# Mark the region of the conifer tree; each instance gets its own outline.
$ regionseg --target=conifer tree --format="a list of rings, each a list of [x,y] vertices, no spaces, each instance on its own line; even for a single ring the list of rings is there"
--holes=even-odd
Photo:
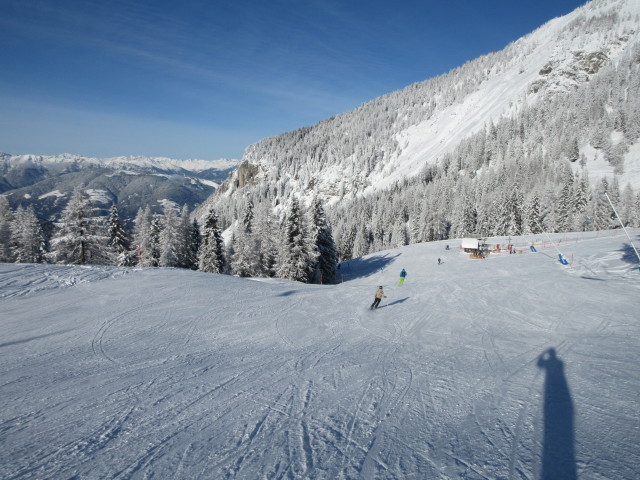
[[[205,220],[202,235],[202,241],[199,252],[199,270],[204,272],[215,273],[223,273],[225,265],[224,244],[221,231],[218,225],[218,217],[214,210],[210,210]]]
[[[276,226],[269,207],[267,204],[260,204],[254,224],[254,236],[257,242],[257,247],[259,251],[260,263],[260,276],[269,277],[274,277],[276,268],[278,255],[277,244],[274,233]]]
[[[304,222],[304,217],[299,204],[298,200],[294,198],[291,202],[284,226],[284,240],[279,251],[278,276],[301,282],[309,282],[315,263],[317,255]]]
[[[588,179],[586,171],[579,177],[576,173],[576,179],[574,182],[575,186],[574,221],[574,230],[577,231],[586,230],[589,222],[587,209],[589,204],[590,195]]]
[[[526,218],[524,225],[524,233],[530,233],[537,234],[542,233],[542,227],[543,219],[540,206],[540,200],[538,194],[534,193],[531,198],[527,206],[525,218]]]
[[[185,240],[185,232],[181,230],[183,225],[179,216],[176,207],[172,204],[166,202],[163,208],[164,212],[161,232],[159,235],[159,253],[158,265],[162,267],[180,267],[183,263],[183,255],[185,248],[184,242]]]
[[[369,253],[369,236],[367,228],[363,222],[356,231],[353,243],[352,252],[352,258],[356,258],[361,257]]]
[[[12,234],[14,214],[9,204],[7,197],[3,195],[0,195],[0,262],[13,262],[13,247]]]
[[[16,263],[41,263],[45,255],[45,239],[42,227],[36,215],[33,203],[26,207],[19,206],[15,213],[12,227],[13,249],[13,257]]]
[[[591,212],[592,212],[590,225],[592,230],[603,230],[611,228],[612,224],[612,217],[613,213],[609,202],[603,192],[608,191],[609,183],[606,178],[602,178],[595,190],[593,194],[592,201]]]
[[[327,220],[322,201],[316,197],[312,204],[312,222],[315,234],[315,250],[317,251],[316,270],[320,277],[319,281],[324,284],[330,284],[335,283],[338,260],[338,256],[331,228]]]
[[[573,175],[569,173],[565,175],[565,180],[558,199],[555,229],[560,232],[567,232],[573,224],[573,215],[575,200],[574,194]]]
[[[76,189],[64,210],[60,220],[57,224],[57,228],[51,241],[51,248],[50,257],[54,263],[73,264],[110,264],[112,260],[111,251],[108,246],[109,237],[106,230],[97,217],[94,217],[92,205],[81,187]]]
[[[199,252],[202,240],[201,239],[199,223],[194,218],[187,233],[185,268],[196,270],[198,269],[198,262]]]
[[[162,222],[158,214],[154,214],[152,217],[149,232],[149,255],[148,259],[150,267],[158,267],[159,265],[161,253],[161,243],[160,236],[162,229]]]
[[[232,274],[242,277],[249,277],[258,276],[261,270],[260,261],[260,254],[255,236],[253,234],[253,223],[254,221],[253,202],[249,201],[246,208],[242,221],[238,226],[235,236],[234,247],[234,251],[230,258],[230,265]]]
[[[635,196],[633,190],[628,183],[622,193],[621,200],[621,206],[619,214],[625,227],[629,226],[633,226],[634,221],[635,209]]]
[[[392,233],[391,231],[390,246],[391,248],[395,248],[407,245],[408,241],[405,223],[401,219],[397,219],[393,226]]]
[[[128,236],[121,223],[116,205],[112,205],[109,216],[107,220],[107,229],[109,237],[109,244],[117,257],[117,265],[122,266],[129,266],[134,264],[135,259],[129,251],[130,247],[130,242]]]
[[[140,208],[137,213],[134,223],[134,232],[132,249],[139,266],[147,267],[156,266],[154,255],[154,248],[152,244],[152,228],[153,216],[150,207],[147,205],[144,210]]]

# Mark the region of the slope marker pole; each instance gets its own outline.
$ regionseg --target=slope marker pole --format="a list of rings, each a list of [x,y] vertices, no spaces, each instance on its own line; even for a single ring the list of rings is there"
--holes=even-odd
[[[633,242],[625,227],[618,214],[609,196],[607,191],[605,190],[606,191],[602,192],[606,197],[609,202],[610,205],[621,225],[639,261],[640,263],[640,255]],[[639,264],[639,268],[640,270],[640,266]]]
[[[553,241],[538,222],[538,221],[534,219],[534,220],[542,232],[548,239],[549,241],[556,250],[558,252],[560,264],[567,265],[568,263],[566,259],[562,253],[560,251]]]

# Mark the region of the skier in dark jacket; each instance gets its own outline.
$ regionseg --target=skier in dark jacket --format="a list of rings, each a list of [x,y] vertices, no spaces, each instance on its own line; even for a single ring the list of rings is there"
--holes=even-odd
[[[378,308],[378,304],[379,305],[382,298],[386,298],[386,295],[384,295],[383,287],[379,286],[374,295],[374,301],[371,306],[370,309]]]

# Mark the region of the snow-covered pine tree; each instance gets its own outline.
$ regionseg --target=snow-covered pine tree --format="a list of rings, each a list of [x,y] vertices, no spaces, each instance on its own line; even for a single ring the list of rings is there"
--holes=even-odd
[[[244,230],[249,233],[252,233],[253,229],[253,225],[255,216],[254,211],[254,203],[249,199],[246,206],[242,222],[244,227]]]
[[[197,257],[200,244],[200,236],[199,227],[196,219],[191,220],[190,210],[188,205],[184,204],[180,213],[180,231],[183,236],[180,243],[181,249],[179,254],[180,262],[178,267],[196,270],[198,262]]]
[[[460,238],[476,233],[476,220],[477,214],[471,197],[467,192],[466,194],[461,195],[455,200],[452,218],[451,234],[453,237]]]
[[[507,231],[505,233],[508,235],[521,235],[523,227],[523,220],[524,198],[521,192],[520,186],[517,182],[512,188],[509,197],[509,223]]]
[[[495,215],[493,222],[492,236],[501,236],[507,234],[512,219],[511,216],[511,209],[509,203],[509,197],[507,191],[501,190],[499,198],[494,202],[495,210],[494,208]]]
[[[151,254],[152,250],[151,248],[150,237],[152,216],[150,207],[147,205],[144,210],[140,208],[137,213],[134,223],[134,227],[132,247],[132,252],[136,259],[137,264],[140,266],[153,266],[153,263]]]
[[[588,208],[590,197],[590,192],[587,172],[583,171],[581,177],[576,172],[576,178],[574,181],[574,203],[573,208],[574,214],[573,231],[582,231],[586,230],[590,219],[588,216]]]
[[[160,254],[158,262],[158,266],[165,267],[180,267],[183,263],[183,256],[185,249],[185,233],[182,229],[183,224],[178,214],[177,209],[173,203],[166,202],[163,207],[163,217],[162,228],[159,237],[159,248]]]
[[[604,230],[612,227],[612,215],[614,215],[609,202],[603,192],[608,191],[609,187],[609,182],[605,176],[600,181],[593,192],[591,208],[591,212],[592,212],[590,225],[592,230]]]
[[[285,222],[284,229],[284,239],[279,252],[278,266],[277,273],[280,277],[302,282],[309,282],[316,260],[317,253],[316,253],[311,236],[304,221],[304,216],[297,199],[293,198],[291,202]]]
[[[13,252],[12,229],[13,227],[14,213],[9,204],[7,197],[3,195],[0,195],[0,262],[13,262]]]
[[[408,239],[405,222],[399,217],[394,224],[391,232],[390,243],[390,248],[397,248],[408,244]]]
[[[205,219],[202,235],[202,241],[199,252],[199,270],[204,272],[215,273],[223,273],[225,265],[224,244],[221,231],[218,225],[218,217],[214,210],[210,210]]]
[[[573,176],[570,172],[564,172],[564,181],[558,198],[556,214],[556,229],[560,232],[567,232],[573,224],[573,213],[575,201],[574,191]]]
[[[327,220],[322,201],[317,197],[313,200],[311,212],[313,229],[315,233],[315,248],[318,254],[316,262],[316,270],[320,277],[314,280],[324,284],[333,284],[336,280],[336,273],[338,261],[338,256],[331,228]]]
[[[258,245],[258,250],[260,253],[260,276],[267,277],[274,277],[276,265],[278,255],[277,244],[274,233],[276,229],[274,220],[272,216],[270,207],[267,203],[258,205],[258,209],[253,228],[255,237]]]
[[[353,243],[352,252],[352,257],[357,258],[366,255],[369,251],[369,233],[366,225],[363,222],[356,231]]]
[[[353,256],[353,251],[357,230],[356,224],[341,224],[341,231],[336,233],[336,242],[338,246],[339,258],[341,260],[350,260]]]
[[[543,218],[540,206],[540,199],[537,193],[534,193],[531,197],[527,205],[523,227],[524,231],[521,233],[527,234],[531,233],[536,234],[542,233],[542,228]]]
[[[162,231],[162,221],[159,214],[154,214],[152,217],[149,232],[149,258],[150,266],[155,267],[159,267],[160,258],[161,254],[160,235]]]
[[[621,200],[621,206],[619,214],[625,227],[630,226],[628,227],[634,226],[635,221],[634,217],[635,213],[635,196],[633,190],[629,184],[627,184],[622,193]]]
[[[117,266],[130,266],[134,264],[135,258],[129,250],[130,248],[130,241],[126,232],[120,220],[116,205],[112,205],[106,225],[109,237],[109,244],[114,251],[117,257]]]
[[[45,255],[45,239],[42,227],[40,222],[36,215],[33,203],[25,207],[19,206],[15,213],[12,227],[13,249],[13,257],[16,263],[41,263]]]
[[[640,193],[638,193],[635,198],[634,207],[634,211],[632,225],[630,226],[636,227],[640,227]]]
[[[260,261],[260,253],[256,239],[253,233],[254,211],[253,213],[254,206],[253,202],[249,200],[241,223],[239,223],[234,238],[234,251],[230,258],[230,265],[232,274],[242,277],[251,277],[260,275],[261,268]]]
[[[98,217],[94,216],[92,204],[82,188],[78,187],[74,191],[71,198],[62,213],[61,219],[56,223],[56,230],[51,241],[50,259],[55,263],[68,264],[110,264],[112,260],[112,252],[108,245],[109,238],[106,229]]]
[[[194,218],[187,232],[185,267],[192,270],[198,270],[198,257],[200,248],[202,241],[200,231],[200,227],[196,219]]]

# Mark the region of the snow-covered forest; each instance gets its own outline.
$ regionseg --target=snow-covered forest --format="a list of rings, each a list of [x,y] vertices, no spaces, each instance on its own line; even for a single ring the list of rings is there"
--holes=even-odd
[[[216,211],[209,211],[201,226],[192,216],[187,205],[180,209],[171,202],[165,202],[162,214],[153,214],[149,206],[138,211],[132,232],[126,232],[115,204],[107,218],[100,216],[82,188],[77,188],[58,221],[54,223],[51,235],[47,235],[41,221],[37,218],[33,204],[12,210],[5,196],[0,196],[0,262],[76,264],[185,268],[213,273],[227,273],[244,277],[256,276],[285,278],[310,283],[334,283],[338,259],[338,255],[322,202],[318,199],[307,209],[294,202],[282,221],[272,220],[268,211],[262,210],[256,215],[252,204],[247,205],[242,222],[225,244]]]
[[[368,102],[359,108],[315,125],[264,140],[248,148],[243,159],[254,171],[242,181],[237,174],[202,206],[215,208],[225,229],[241,218],[248,202],[283,213],[293,197],[308,200],[316,195],[327,200],[327,216],[333,228],[340,255],[343,259],[400,245],[470,235],[513,235],[543,230],[551,232],[601,229],[614,227],[610,209],[601,193],[608,190],[627,225],[638,225],[640,214],[640,179],[638,175],[640,131],[640,73],[640,12],[637,3],[602,0],[591,2],[566,17],[555,20],[503,50],[478,58],[451,72]]]

